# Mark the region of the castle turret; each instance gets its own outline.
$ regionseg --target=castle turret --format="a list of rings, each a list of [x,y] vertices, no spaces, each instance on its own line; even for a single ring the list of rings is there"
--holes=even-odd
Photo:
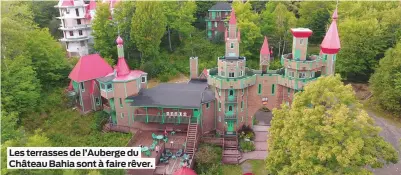
[[[308,36],[309,38],[312,34],[312,32],[310,29],[304,28],[292,28],[291,31],[293,35],[293,42],[292,55],[295,60],[306,60],[306,55],[308,43]]]
[[[228,35],[227,33],[227,29],[225,34],[226,38],[225,37],[226,45],[226,51],[225,56],[228,57],[238,57],[239,55],[239,42],[240,34],[238,30],[237,32],[237,26],[235,13],[234,9],[233,9],[230,17],[228,29]]]
[[[266,72],[269,68],[270,62],[270,54],[268,42],[267,37],[265,36],[263,44],[260,51],[260,70],[261,68],[262,72]]]
[[[116,39],[118,54],[118,61],[116,66],[117,72],[117,76],[124,76],[130,73],[130,70],[126,62],[124,57],[123,42],[122,38],[119,35],[117,39]]]
[[[339,51],[341,47],[340,45],[340,41],[338,33],[336,21],[338,17],[337,13],[337,9],[335,9],[335,10],[332,17],[332,22],[322,42],[321,47],[322,56],[324,61],[326,61],[326,70],[324,70],[326,75],[334,75],[335,71],[335,65],[336,55]]]

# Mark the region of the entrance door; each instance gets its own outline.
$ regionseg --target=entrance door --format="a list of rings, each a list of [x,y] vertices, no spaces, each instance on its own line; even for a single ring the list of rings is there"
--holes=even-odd
[[[116,115],[115,109],[114,98],[110,99],[109,102],[110,106],[111,110],[110,108],[110,113],[112,121],[113,124],[117,124]]]
[[[232,133],[234,130],[234,121],[227,121],[227,131],[228,133]]]
[[[193,118],[192,116],[193,121],[192,119],[191,122],[196,123],[197,122],[199,117],[200,117],[200,114],[198,109],[194,109],[193,112]]]

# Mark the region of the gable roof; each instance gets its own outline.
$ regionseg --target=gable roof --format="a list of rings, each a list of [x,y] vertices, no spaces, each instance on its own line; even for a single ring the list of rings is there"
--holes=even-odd
[[[210,8],[209,9],[209,10],[213,10],[218,11],[218,10],[231,11],[231,4],[226,2],[218,2]]]
[[[103,77],[113,72],[113,70],[111,66],[98,54],[90,54],[92,55],[87,55],[80,58],[78,62],[70,73],[69,78],[77,82],[81,82],[95,79]]]

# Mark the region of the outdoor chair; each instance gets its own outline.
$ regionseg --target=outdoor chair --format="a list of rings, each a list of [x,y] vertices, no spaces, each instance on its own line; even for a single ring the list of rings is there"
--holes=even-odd
[[[146,151],[145,154],[146,156],[150,157],[151,156],[151,152],[150,151]]]
[[[181,156],[183,152],[182,148],[181,150],[180,148],[176,153],[176,157],[181,157]]]
[[[153,144],[149,147],[149,150],[154,151],[155,150],[155,146],[157,145]]]
[[[166,156],[170,158],[173,154],[172,153],[168,148],[166,151]]]
[[[171,133],[172,136],[175,135],[176,132],[173,130]]]

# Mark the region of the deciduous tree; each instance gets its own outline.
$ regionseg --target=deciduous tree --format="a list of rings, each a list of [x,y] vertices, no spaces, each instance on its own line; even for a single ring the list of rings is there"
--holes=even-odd
[[[339,76],[320,77],[317,81],[308,84],[303,91],[296,94],[291,107],[283,104],[281,109],[277,109],[273,110],[274,117],[269,132],[268,149],[269,153],[266,164],[269,174],[370,174],[368,167],[374,168],[383,166],[386,163],[394,163],[398,161],[398,155],[394,148],[379,135],[380,128],[374,125],[373,119],[362,109],[362,105],[358,102],[350,85],[344,86]]]
[[[150,2],[138,1],[136,4],[136,10],[134,15],[132,19],[131,38],[133,38],[138,49],[142,53],[141,58],[141,65],[143,65],[146,60],[142,57],[150,58],[155,57],[159,52],[159,47],[161,42],[161,38],[162,38],[166,29],[167,20],[163,7],[162,9],[163,2],[149,1]]]
[[[107,57],[117,59],[117,51],[116,47],[112,47],[116,45],[115,41],[118,35],[117,30],[117,25],[111,20],[111,16],[112,17],[110,12],[108,3],[98,3],[96,10],[96,16],[93,22],[92,29],[93,29],[93,33],[92,34],[94,38],[94,49],[98,52],[99,52],[102,57]]]
[[[1,83],[2,109],[6,110],[20,113],[24,113],[29,112],[34,110],[38,103],[38,99],[40,96],[41,87],[39,81],[36,77],[36,73],[33,68],[31,60],[23,56],[19,56],[11,60],[8,58],[2,59],[2,70],[1,68],[2,76]]]
[[[319,44],[321,43],[324,37],[327,30],[327,26],[331,20],[331,15],[335,7],[335,3],[334,2],[324,1],[315,2],[309,1],[302,1],[300,4],[300,9],[299,7],[298,14],[300,15],[299,22],[299,26],[300,26],[311,29],[313,31],[313,35],[308,39],[310,43]]]
[[[399,114],[401,113],[401,40],[395,48],[389,49],[386,53],[384,58],[380,60],[379,67],[375,71],[375,73],[371,76],[370,80],[371,88],[373,92],[373,98],[385,109],[394,113]],[[400,115],[396,115],[400,117]]]
[[[251,49],[254,48],[255,41],[260,40],[262,40],[262,37],[259,25],[258,26],[259,19],[259,15],[253,11],[252,10],[252,6],[250,2],[242,3],[244,2],[235,1],[232,6],[235,11],[237,21],[237,25],[241,33],[241,42],[240,46],[241,54],[242,55],[249,57],[253,55]]]
[[[193,32],[194,28],[192,24],[195,20],[194,14],[196,9],[196,5],[194,1],[180,1],[176,2],[164,2],[164,9],[167,19],[167,32],[169,44],[169,48],[171,52],[173,50],[171,44],[171,30],[176,30],[179,34],[181,40],[181,36],[185,36],[186,37],[190,35]]]

